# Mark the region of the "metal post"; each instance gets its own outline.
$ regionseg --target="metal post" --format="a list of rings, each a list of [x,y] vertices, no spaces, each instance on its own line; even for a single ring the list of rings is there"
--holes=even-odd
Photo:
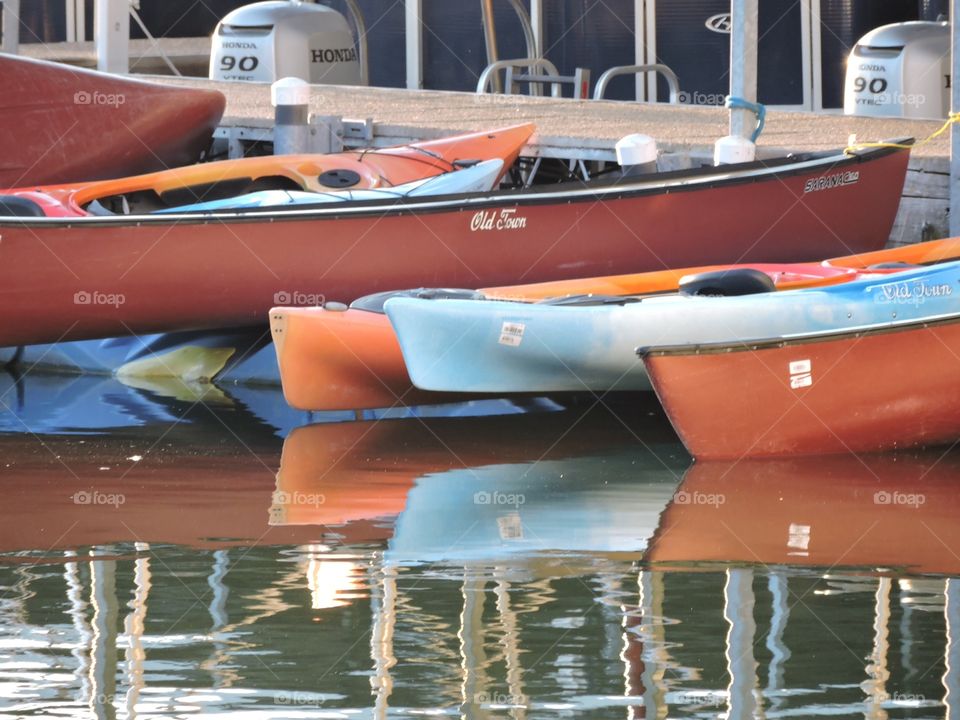
[[[757,56],[758,34],[758,0],[731,0],[732,23],[730,65],[730,95],[752,102],[757,101]],[[730,135],[746,138],[750,137],[756,124],[756,117],[751,111],[743,109],[731,109],[730,114]]]
[[[541,58],[544,53],[544,23],[543,0],[530,0],[530,16],[533,35],[534,36],[536,57]]]
[[[309,112],[310,86],[303,79],[288,77],[275,81],[271,87],[271,99],[275,110],[274,155],[297,154],[307,153],[309,147],[310,139]]]
[[[20,0],[2,0],[2,51],[11,54],[17,54],[19,43],[19,33],[20,27],[19,14]]]
[[[71,43],[77,41],[76,30],[76,7],[75,0],[65,0],[66,24],[66,42]]]
[[[958,702],[960,698],[960,675],[957,670],[960,666],[960,639],[956,636],[960,626],[960,582],[955,578],[950,578],[945,581],[944,591],[945,595],[945,630],[946,640],[944,664],[944,674],[941,681],[945,689],[944,703],[946,720],[956,720],[960,715],[960,706]],[[956,10],[956,0],[952,0],[951,17]]]
[[[422,0],[405,0],[405,29],[406,51],[406,88],[416,90],[423,88],[423,49],[421,21],[422,15]]]
[[[129,53],[130,23],[129,0],[96,0],[95,11],[95,36],[97,47],[98,67],[99,71],[123,74],[129,73]]]
[[[730,680],[728,687],[728,718],[755,718],[758,704],[756,696],[757,682],[756,670],[757,666],[753,650],[756,631],[754,615],[755,598],[752,586],[753,572],[747,569],[735,568],[727,570],[727,579],[724,591],[724,616],[729,625],[726,653],[727,667]]]
[[[482,21],[484,33],[487,61],[488,66],[494,63],[498,62],[497,40],[493,7],[493,0],[481,0],[482,8]],[[498,93],[502,92],[502,87],[499,74],[494,74],[492,78],[493,92]]]
[[[960,235],[960,125],[954,123],[951,127],[950,191],[949,231],[951,236]],[[951,0],[950,7],[951,37],[951,112],[960,112],[960,24],[957,19],[960,15],[960,0]]]

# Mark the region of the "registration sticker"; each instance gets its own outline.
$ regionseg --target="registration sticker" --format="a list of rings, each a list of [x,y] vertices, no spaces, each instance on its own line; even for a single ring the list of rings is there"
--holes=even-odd
[[[790,384],[790,388],[797,389],[812,386],[812,362],[808,359],[789,362]]]
[[[521,323],[506,321],[502,323],[501,333],[499,339],[500,344],[506,345],[514,347],[519,346],[522,340],[525,329],[525,325]]]

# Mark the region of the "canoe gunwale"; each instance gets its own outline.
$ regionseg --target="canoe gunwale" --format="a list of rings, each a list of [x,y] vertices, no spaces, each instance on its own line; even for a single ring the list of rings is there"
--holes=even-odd
[[[770,338],[754,339],[741,341],[663,346],[641,346],[636,349],[636,354],[642,359],[649,357],[705,355],[760,351],[827,342],[857,339],[861,337],[919,330],[953,324],[960,321],[960,312],[885,322],[846,328],[829,330]]]
[[[775,180],[814,173],[821,168],[826,172],[838,172],[850,166],[872,162],[893,154],[909,152],[908,148],[884,146],[851,153],[842,150],[812,154],[801,160],[782,158],[771,161],[757,161],[731,171],[725,166],[692,169],[656,174],[648,178],[600,180],[577,184],[577,188],[557,191],[553,185],[488,193],[464,193],[446,196],[441,201],[429,197],[396,199],[385,204],[383,200],[351,202],[350,207],[319,205],[315,207],[259,208],[244,211],[65,217],[0,217],[0,228],[138,227],[142,225],[188,225],[266,223],[327,219],[332,220],[390,214],[403,215],[482,210],[488,207],[511,206],[519,207],[622,200],[669,193],[693,192]],[[901,145],[912,141],[897,141]]]

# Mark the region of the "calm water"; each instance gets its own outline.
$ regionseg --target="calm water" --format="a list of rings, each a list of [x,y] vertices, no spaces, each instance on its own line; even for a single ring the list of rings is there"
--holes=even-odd
[[[693,466],[657,409],[636,400],[609,406],[587,398],[565,408],[544,400],[456,408],[457,415],[496,410],[504,415],[363,420],[294,414],[273,390],[127,387],[111,379],[35,377],[0,382],[0,717],[136,717],[339,718],[431,715],[470,718],[960,717],[960,582],[960,453]]]

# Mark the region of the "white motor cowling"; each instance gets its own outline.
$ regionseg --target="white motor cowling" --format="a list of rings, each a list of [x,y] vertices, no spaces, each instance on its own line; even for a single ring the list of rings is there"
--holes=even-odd
[[[875,29],[863,36],[854,47],[847,61],[844,97],[844,113],[848,115],[873,116],[889,116],[909,118],[946,118],[950,105],[950,29],[948,22],[913,21],[886,25]]]
[[[293,0],[269,0],[241,7],[224,16],[214,32],[209,73],[211,79],[233,81],[271,82],[284,77],[298,77],[312,84],[361,85],[360,63],[348,22],[341,14],[325,6]]]

